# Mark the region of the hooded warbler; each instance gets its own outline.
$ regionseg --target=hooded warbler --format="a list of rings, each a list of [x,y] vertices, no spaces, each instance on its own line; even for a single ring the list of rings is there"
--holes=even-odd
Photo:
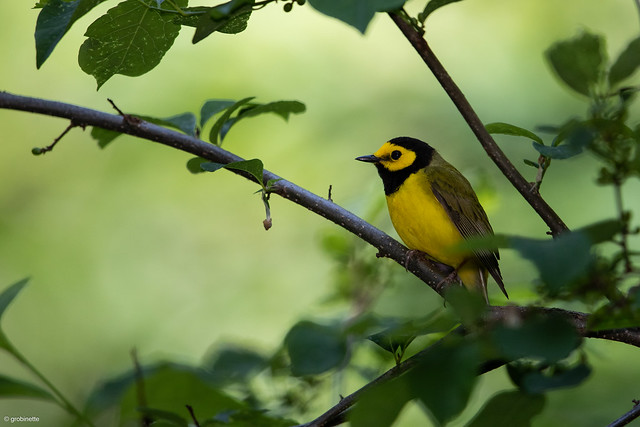
[[[490,273],[504,294],[508,297],[498,264],[499,254],[497,250],[479,249],[466,254],[450,249],[467,238],[494,234],[488,218],[468,180],[453,166],[443,159],[436,150],[423,141],[408,137],[398,137],[387,142],[372,155],[357,157],[356,160],[375,164],[383,183],[390,217],[397,232],[409,249],[420,251],[436,261],[452,267],[465,287],[480,291],[487,302],[487,278]]]

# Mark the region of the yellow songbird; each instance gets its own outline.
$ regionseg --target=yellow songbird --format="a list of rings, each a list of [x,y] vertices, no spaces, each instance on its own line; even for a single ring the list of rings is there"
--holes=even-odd
[[[383,182],[390,216],[395,229],[408,248],[420,251],[436,261],[453,267],[465,287],[480,291],[487,302],[487,278],[490,273],[504,294],[508,297],[498,264],[499,254],[497,250],[482,249],[467,253],[451,249],[467,238],[494,234],[488,218],[468,180],[454,167],[443,159],[434,148],[422,141],[408,137],[398,137],[387,142],[372,155],[360,156],[356,160],[374,163]]]

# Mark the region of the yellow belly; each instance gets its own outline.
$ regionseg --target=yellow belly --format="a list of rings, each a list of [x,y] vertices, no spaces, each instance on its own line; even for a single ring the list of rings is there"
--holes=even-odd
[[[397,191],[387,196],[387,202],[391,219],[395,229],[408,248],[423,251],[429,256],[437,261],[457,268],[468,256],[458,253],[454,253],[449,249],[464,239],[447,214],[443,207],[433,194],[426,177],[421,171],[409,176]]]

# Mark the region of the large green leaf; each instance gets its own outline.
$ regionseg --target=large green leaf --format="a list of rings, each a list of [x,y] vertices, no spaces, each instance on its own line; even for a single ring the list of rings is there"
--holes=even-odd
[[[55,401],[55,398],[47,391],[35,385],[19,380],[2,375],[0,375],[0,398],[29,398],[42,399],[51,401]]]
[[[609,84],[613,86],[631,76],[640,66],[640,36],[632,41],[620,55],[611,67],[609,73]]]
[[[485,405],[466,427],[495,427],[499,426],[520,427],[527,427],[531,426],[533,418],[537,415],[542,412],[546,400],[544,395],[533,395],[521,392],[522,391],[507,391],[494,395]]]
[[[527,319],[516,325],[500,325],[493,329],[490,333],[494,346],[501,356],[509,361],[524,358],[540,360],[546,363],[554,363],[567,357],[580,345],[581,339],[574,327],[564,318],[557,316],[537,316]]]
[[[482,359],[477,348],[473,343],[462,342],[448,342],[429,352],[420,360],[420,364],[409,374],[408,379],[412,394],[421,401],[440,424],[444,424],[462,411],[466,406],[477,378],[477,369]]]
[[[365,391],[359,399],[357,404],[349,414],[350,427],[386,427],[391,426],[407,402],[412,399],[407,383],[404,378],[397,378],[388,382],[372,388]]]
[[[36,67],[40,68],[53,51],[60,40],[77,20],[93,8],[106,0],[76,0],[72,1],[54,0],[50,0],[42,9],[38,16],[35,32],[36,58]]]
[[[567,232],[552,240],[540,240],[517,237],[512,237],[510,241],[513,248],[519,251],[521,255],[533,262],[540,274],[542,280],[550,294],[554,295],[564,287],[585,274],[587,268],[592,262],[591,246],[592,242],[586,233],[578,232]]]
[[[546,56],[557,76],[572,89],[581,94],[589,96],[591,91],[600,81],[604,72],[604,67],[606,60],[604,49],[604,40],[599,36],[585,32],[572,39],[558,42],[550,47],[546,52]]]
[[[573,387],[583,382],[591,374],[591,368],[582,362],[578,362],[574,366],[570,366],[563,363],[550,365],[546,362],[538,363],[534,363],[527,361],[523,361],[507,365],[507,371],[512,381],[525,392],[531,394],[541,394],[551,390]]]
[[[218,387],[204,370],[184,365],[168,363],[160,363],[151,367],[142,367],[146,399],[146,405],[154,411],[161,411],[174,414],[186,420],[191,418],[184,404],[190,404],[200,419],[210,418],[221,412],[246,409],[246,405],[223,392]],[[87,405],[88,410],[94,415],[108,409],[119,409],[121,414],[121,420],[124,425],[128,420],[139,419],[138,408],[140,404],[136,382],[137,375],[135,371],[130,371],[98,387],[91,395]]]
[[[210,372],[214,380],[218,383],[224,384],[235,383],[245,383],[254,375],[263,369],[268,366],[268,359],[261,354],[251,349],[235,346],[226,346],[216,351],[203,366]]]
[[[340,20],[354,27],[363,34],[376,12],[385,12],[400,9],[407,0],[342,0],[338,1],[332,0],[308,0],[313,8],[326,15]]]
[[[302,321],[294,325],[285,337],[285,346],[291,360],[291,371],[294,376],[317,375],[337,367],[344,362],[347,355],[346,338],[338,328],[309,321]]]
[[[180,26],[173,23],[174,14],[161,12],[150,7],[155,5],[155,0],[126,0],[113,8],[89,26],[85,34],[89,38],[81,45],[78,61],[83,71],[94,76],[97,82],[98,89],[110,78],[116,74],[131,76],[139,76],[153,69],[159,62],[172,45],[180,30]],[[179,6],[186,6],[188,0],[175,0]]]

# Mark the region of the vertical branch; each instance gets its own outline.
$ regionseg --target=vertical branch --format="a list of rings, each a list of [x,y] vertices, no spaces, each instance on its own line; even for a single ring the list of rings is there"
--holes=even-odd
[[[427,65],[452,101],[489,156],[506,177],[545,222],[554,236],[568,229],[562,220],[531,186],[508,159],[492,138],[458,86],[454,82],[444,67],[437,58],[421,34],[400,16],[392,11],[388,14]]]

